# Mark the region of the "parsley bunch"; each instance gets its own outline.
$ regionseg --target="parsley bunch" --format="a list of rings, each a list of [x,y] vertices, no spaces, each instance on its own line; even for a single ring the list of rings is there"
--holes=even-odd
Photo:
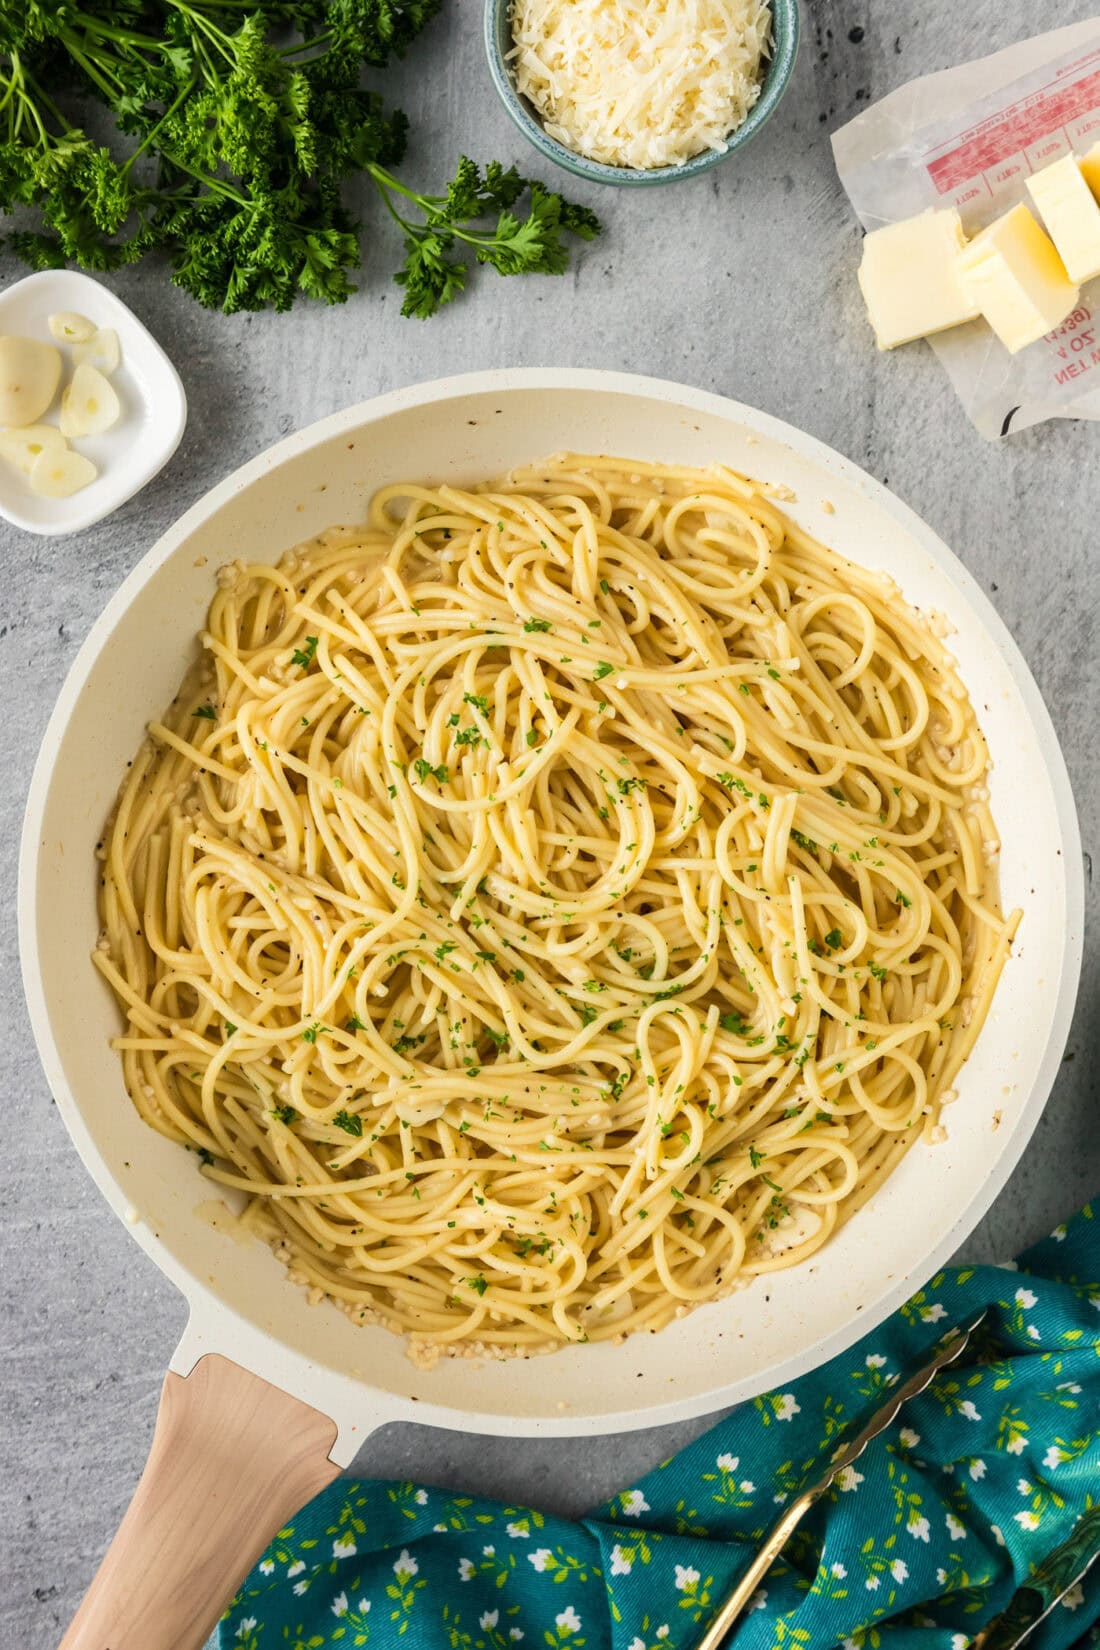
[[[470,259],[503,273],[561,273],[568,261],[566,234],[589,238],[599,231],[594,215],[493,162],[483,172],[464,156],[443,195],[420,195],[405,187],[389,170],[404,156],[407,122],[359,84],[363,67],[381,67],[405,50],[442,0],[84,0],[3,0],[0,10],[0,210],[32,208],[39,223],[8,234],[6,244],[35,269],[73,262],[95,271],[116,269],[158,250],[170,259],[174,281],[206,307],[225,310],[288,309],[299,294],[338,304],[354,290],[349,275],[360,263],[360,228],[341,200],[343,180],[365,171],[401,228],[406,247],[403,314],[427,317],[464,289]],[[108,147],[94,140],[66,111],[90,99],[107,108],[117,130]],[[526,217],[515,209],[526,192]]]

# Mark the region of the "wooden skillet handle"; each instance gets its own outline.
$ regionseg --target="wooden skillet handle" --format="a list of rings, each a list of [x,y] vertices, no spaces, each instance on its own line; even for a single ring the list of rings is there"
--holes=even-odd
[[[60,1650],[201,1650],[232,1595],[268,1543],[302,1505],[336,1477],[339,1469],[328,1457],[337,1435],[333,1420],[215,1353],[202,1357],[188,1376],[167,1374],[148,1460],[124,1519],[63,1640]]]

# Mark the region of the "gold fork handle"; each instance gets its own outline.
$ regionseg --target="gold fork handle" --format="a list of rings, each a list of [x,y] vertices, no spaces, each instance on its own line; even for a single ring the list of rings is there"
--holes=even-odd
[[[748,1568],[719,1608],[694,1650],[719,1650],[731,1628],[741,1615],[756,1589],[811,1506],[830,1486],[840,1471],[859,1457],[868,1444],[892,1422],[905,1403],[927,1387],[937,1373],[960,1356],[983,1317],[984,1313],[949,1337],[932,1359],[906,1381],[892,1391],[889,1397],[851,1441],[837,1452],[825,1473],[787,1508],[770,1531]]]

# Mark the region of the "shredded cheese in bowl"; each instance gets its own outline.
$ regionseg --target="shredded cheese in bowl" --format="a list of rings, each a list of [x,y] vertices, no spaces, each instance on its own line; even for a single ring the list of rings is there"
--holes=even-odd
[[[509,55],[518,92],[532,103],[550,137],[593,161],[640,171],[678,165],[707,150],[724,152],[729,136],[744,122],[760,94],[762,62],[771,47],[771,11],[765,0],[513,0],[511,15],[513,47]]]

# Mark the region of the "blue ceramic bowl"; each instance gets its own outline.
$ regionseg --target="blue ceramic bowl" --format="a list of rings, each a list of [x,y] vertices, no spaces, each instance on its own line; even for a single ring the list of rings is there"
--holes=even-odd
[[[677,166],[642,170],[612,166],[586,158],[548,135],[532,105],[518,93],[506,58],[513,45],[510,21],[511,0],[485,0],[484,37],[489,67],[496,90],[515,125],[544,157],[585,180],[621,186],[650,186],[694,177],[739,151],[760,131],[777,107],[789,83],[796,56],[799,34],[799,0],[772,0],[774,53],[767,65],[760,96],[743,124],[728,137],[726,151],[706,151]]]

